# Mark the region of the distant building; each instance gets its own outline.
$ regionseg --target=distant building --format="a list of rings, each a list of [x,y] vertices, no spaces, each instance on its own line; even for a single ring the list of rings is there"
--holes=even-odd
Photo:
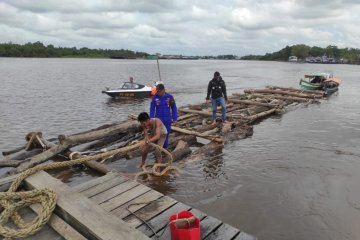
[[[295,56],[290,56],[288,60],[290,62],[298,62],[298,58]]]

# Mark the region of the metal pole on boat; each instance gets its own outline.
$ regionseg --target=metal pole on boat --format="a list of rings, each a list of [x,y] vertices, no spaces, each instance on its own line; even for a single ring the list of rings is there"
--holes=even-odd
[[[157,63],[159,78],[160,82],[162,82],[161,77],[159,63],[159,59],[158,61],[159,57],[157,57]]]

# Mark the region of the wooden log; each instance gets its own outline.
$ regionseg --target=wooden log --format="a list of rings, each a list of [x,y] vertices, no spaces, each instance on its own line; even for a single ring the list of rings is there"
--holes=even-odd
[[[60,143],[63,144],[63,143],[71,145],[84,143],[99,139],[106,137],[107,137],[121,133],[126,133],[130,131],[136,131],[137,128],[139,132],[140,131],[139,127],[139,123],[137,121],[133,120],[134,121],[128,121],[121,124],[115,125],[111,127],[82,134],[77,134],[68,136],[62,135],[59,136]]]
[[[192,135],[196,135],[194,136],[200,137],[213,141],[220,143],[222,143],[222,139],[219,137],[206,135],[195,131],[191,131],[186,129],[184,129],[177,127],[172,126],[172,131],[174,131],[182,133]]]
[[[10,160],[1,160],[0,163],[0,167],[16,167],[22,163],[22,162],[26,161],[26,159],[24,160],[16,160],[12,159]]]
[[[264,117],[268,116],[276,112],[276,111],[275,107],[274,109],[269,109],[271,110],[261,112],[254,115],[249,116],[250,123],[251,122],[252,122]]]
[[[240,100],[234,99],[230,99],[227,101],[235,103],[239,103],[243,104],[250,105],[262,106],[269,107],[273,108],[279,106],[278,104],[274,104],[264,103],[248,100]]]
[[[178,110],[181,112],[188,113],[192,113],[200,115],[210,117],[208,116],[212,116],[212,113],[208,111],[199,111],[197,110],[183,109]]]
[[[304,98],[309,98],[313,99],[318,98],[322,98],[322,96],[314,94],[310,94],[298,93],[286,91],[279,90],[263,89],[246,89],[248,90],[244,90],[244,92],[249,94],[258,93],[276,94],[286,95],[295,97]]]
[[[310,94],[315,94],[319,95],[324,96],[324,91],[318,90],[319,91],[315,90],[307,90],[301,89],[289,88],[274,86],[268,86],[268,88],[273,90],[278,89],[286,91],[291,91],[303,93]]]
[[[254,97],[264,98],[271,99],[276,99],[287,100],[299,102],[304,102],[315,101],[317,100],[311,99],[302,98],[296,97],[290,97],[274,95],[270,95],[256,94],[250,94]]]
[[[24,149],[25,149],[26,145],[20,147],[7,151],[2,151],[3,156],[11,155],[12,154],[20,151]]]
[[[175,149],[171,152],[172,157],[174,162],[179,160],[183,158],[191,153],[191,151],[188,144],[185,142],[181,140],[180,140],[177,145]]]

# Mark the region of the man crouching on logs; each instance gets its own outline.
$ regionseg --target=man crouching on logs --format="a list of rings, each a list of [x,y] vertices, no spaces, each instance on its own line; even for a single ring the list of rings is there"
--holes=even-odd
[[[158,118],[150,118],[148,114],[149,113],[143,112],[138,115],[138,121],[140,122],[141,126],[143,129],[145,138],[144,139],[141,144],[142,160],[141,165],[138,167],[142,167],[145,163],[150,147],[149,143],[151,142],[163,147],[167,134],[168,133],[166,128],[162,121]],[[161,163],[162,161],[162,157],[161,152],[157,147],[155,150],[156,163]]]

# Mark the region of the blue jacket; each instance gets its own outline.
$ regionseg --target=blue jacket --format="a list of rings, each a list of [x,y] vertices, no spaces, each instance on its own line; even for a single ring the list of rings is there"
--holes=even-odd
[[[174,98],[171,94],[166,93],[162,96],[156,95],[152,97],[152,100],[150,106],[150,118],[155,118],[153,117],[159,118],[163,121],[177,121],[178,116],[176,104]]]

